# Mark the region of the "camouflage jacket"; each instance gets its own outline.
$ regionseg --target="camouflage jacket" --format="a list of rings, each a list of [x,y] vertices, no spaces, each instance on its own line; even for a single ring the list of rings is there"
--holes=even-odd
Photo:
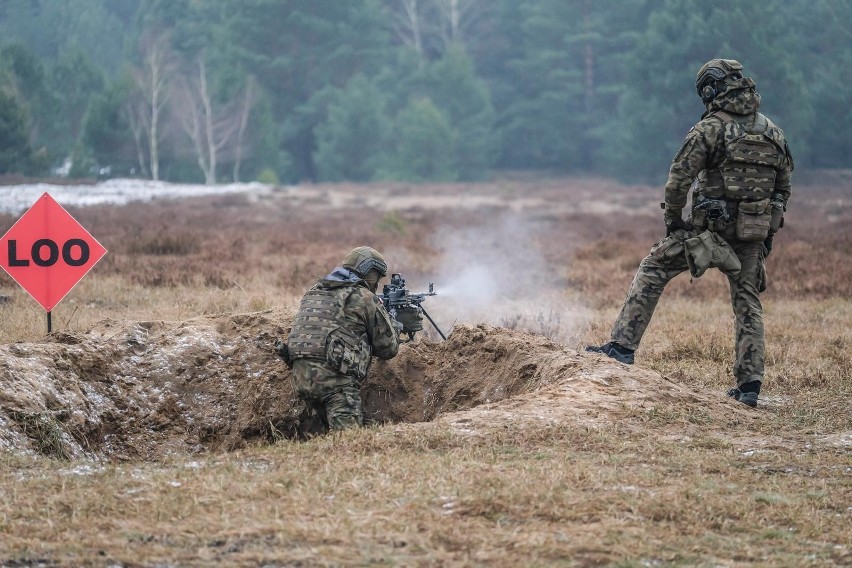
[[[672,162],[665,188],[665,218],[669,220],[681,217],[683,209],[686,205],[689,191],[693,183],[702,171],[718,167],[725,158],[725,122],[714,113],[723,111],[744,122],[753,121],[759,107],[760,96],[752,90],[736,91],[732,96],[722,97],[710,103],[700,122],[690,129],[682,146]],[[791,174],[793,162],[785,141],[784,150],[787,155],[786,166],[776,171],[774,193],[780,194],[785,208],[791,193]],[[783,132],[780,135],[783,142]]]

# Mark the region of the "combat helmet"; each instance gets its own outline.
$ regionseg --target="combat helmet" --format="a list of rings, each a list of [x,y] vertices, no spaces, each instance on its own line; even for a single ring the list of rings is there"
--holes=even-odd
[[[363,278],[372,270],[376,270],[382,277],[386,276],[388,271],[388,266],[383,256],[373,248],[365,246],[360,246],[349,252],[344,258],[341,265],[353,271]]]
[[[709,61],[702,66],[697,73],[695,86],[698,94],[704,104],[708,104],[718,96],[731,90],[754,88],[755,84],[751,78],[743,77],[743,66],[738,61],[731,59],[720,59],[716,58]]]

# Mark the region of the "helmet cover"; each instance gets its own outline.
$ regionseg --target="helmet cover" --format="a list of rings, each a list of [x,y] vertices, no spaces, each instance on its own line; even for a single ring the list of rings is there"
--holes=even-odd
[[[375,270],[383,277],[387,275],[388,269],[387,264],[383,256],[373,248],[365,246],[361,246],[354,249],[345,256],[342,262],[342,266],[356,272],[360,277],[365,277],[370,270]]]

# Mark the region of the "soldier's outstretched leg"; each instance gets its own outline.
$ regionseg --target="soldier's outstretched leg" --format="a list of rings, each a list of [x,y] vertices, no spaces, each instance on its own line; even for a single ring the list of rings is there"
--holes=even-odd
[[[644,333],[651,319],[662,292],[669,281],[679,274],[688,269],[684,253],[681,235],[672,235],[657,242],[640,264],[619,314],[612,329],[610,342],[601,346],[590,346],[585,350],[603,353],[623,363],[632,364],[634,360],[634,351],[638,348]]]
[[[736,243],[731,243],[741,262],[742,267],[738,276],[729,276],[732,306],[736,320],[735,327],[735,360],[733,372],[738,386],[727,393],[737,400],[752,407],[756,406],[764,374],[765,340],[762,307],[759,294],[765,287],[764,255],[761,243]]]

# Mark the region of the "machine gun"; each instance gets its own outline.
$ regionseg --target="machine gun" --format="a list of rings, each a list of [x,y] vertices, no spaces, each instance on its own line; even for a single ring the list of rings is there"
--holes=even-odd
[[[405,286],[405,281],[401,274],[395,273],[391,275],[390,283],[384,285],[382,293],[379,297],[390,315],[396,320],[398,316],[403,316],[407,313],[412,314],[423,314],[442,338],[446,341],[446,336],[440,329],[423,307],[422,304],[428,296],[435,296],[434,283],[429,283],[428,292],[422,293],[412,293]],[[413,340],[415,332],[422,329],[422,325],[417,329],[402,331],[408,334],[409,341]]]

